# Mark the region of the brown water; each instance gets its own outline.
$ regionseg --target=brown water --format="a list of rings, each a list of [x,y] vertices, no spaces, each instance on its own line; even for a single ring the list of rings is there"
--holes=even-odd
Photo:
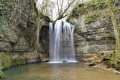
[[[10,69],[5,72],[7,76],[6,75],[6,80],[120,80],[120,75],[114,74],[113,72],[105,71],[89,67],[86,65],[82,63],[62,63],[58,64],[44,63],[40,63],[42,64],[37,64],[25,65],[13,68]]]

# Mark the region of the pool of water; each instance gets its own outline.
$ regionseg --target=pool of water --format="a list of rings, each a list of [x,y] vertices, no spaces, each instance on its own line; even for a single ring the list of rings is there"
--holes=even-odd
[[[82,63],[61,63],[57,64],[47,63],[41,63],[39,64],[33,64],[20,66],[12,68],[6,71],[5,70],[6,76],[6,80],[120,80],[120,75],[114,74],[113,72],[100,70],[98,69],[92,68]]]

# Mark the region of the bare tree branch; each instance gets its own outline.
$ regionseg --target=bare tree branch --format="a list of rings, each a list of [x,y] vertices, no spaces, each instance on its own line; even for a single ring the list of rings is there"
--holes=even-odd
[[[63,11],[55,21],[64,17],[64,15],[71,6],[75,1],[76,0],[72,0],[68,5],[66,9],[65,8],[64,13]]]
[[[59,18],[56,19],[60,19],[64,17],[64,14],[66,17],[66,13],[70,10],[71,6],[75,3],[73,2],[76,2],[76,0],[58,0],[54,1],[48,0],[37,0],[39,1],[38,8],[39,6],[39,11],[43,13],[45,15],[53,18],[54,17],[55,19],[55,16]],[[41,1],[41,2],[40,3],[40,1]],[[56,4],[56,5],[55,6],[55,4]],[[55,10],[57,11],[54,11]]]

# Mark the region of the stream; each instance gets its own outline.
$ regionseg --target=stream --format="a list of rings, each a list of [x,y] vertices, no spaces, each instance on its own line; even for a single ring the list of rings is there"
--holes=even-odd
[[[120,80],[120,75],[118,75],[112,72],[93,68],[88,66],[83,63],[61,63],[57,64],[53,63],[39,63],[41,64],[36,64],[24,65],[16,67],[14,67],[6,71],[5,70],[6,76],[6,80]]]

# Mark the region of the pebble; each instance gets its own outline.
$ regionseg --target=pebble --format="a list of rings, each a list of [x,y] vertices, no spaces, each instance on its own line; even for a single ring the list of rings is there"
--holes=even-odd
[[[112,71],[116,74],[120,74],[120,72],[118,71],[109,69],[101,68],[97,66],[92,66],[95,68],[102,69],[103,70]]]
[[[120,72],[118,71],[113,71],[117,74],[120,74]]]

